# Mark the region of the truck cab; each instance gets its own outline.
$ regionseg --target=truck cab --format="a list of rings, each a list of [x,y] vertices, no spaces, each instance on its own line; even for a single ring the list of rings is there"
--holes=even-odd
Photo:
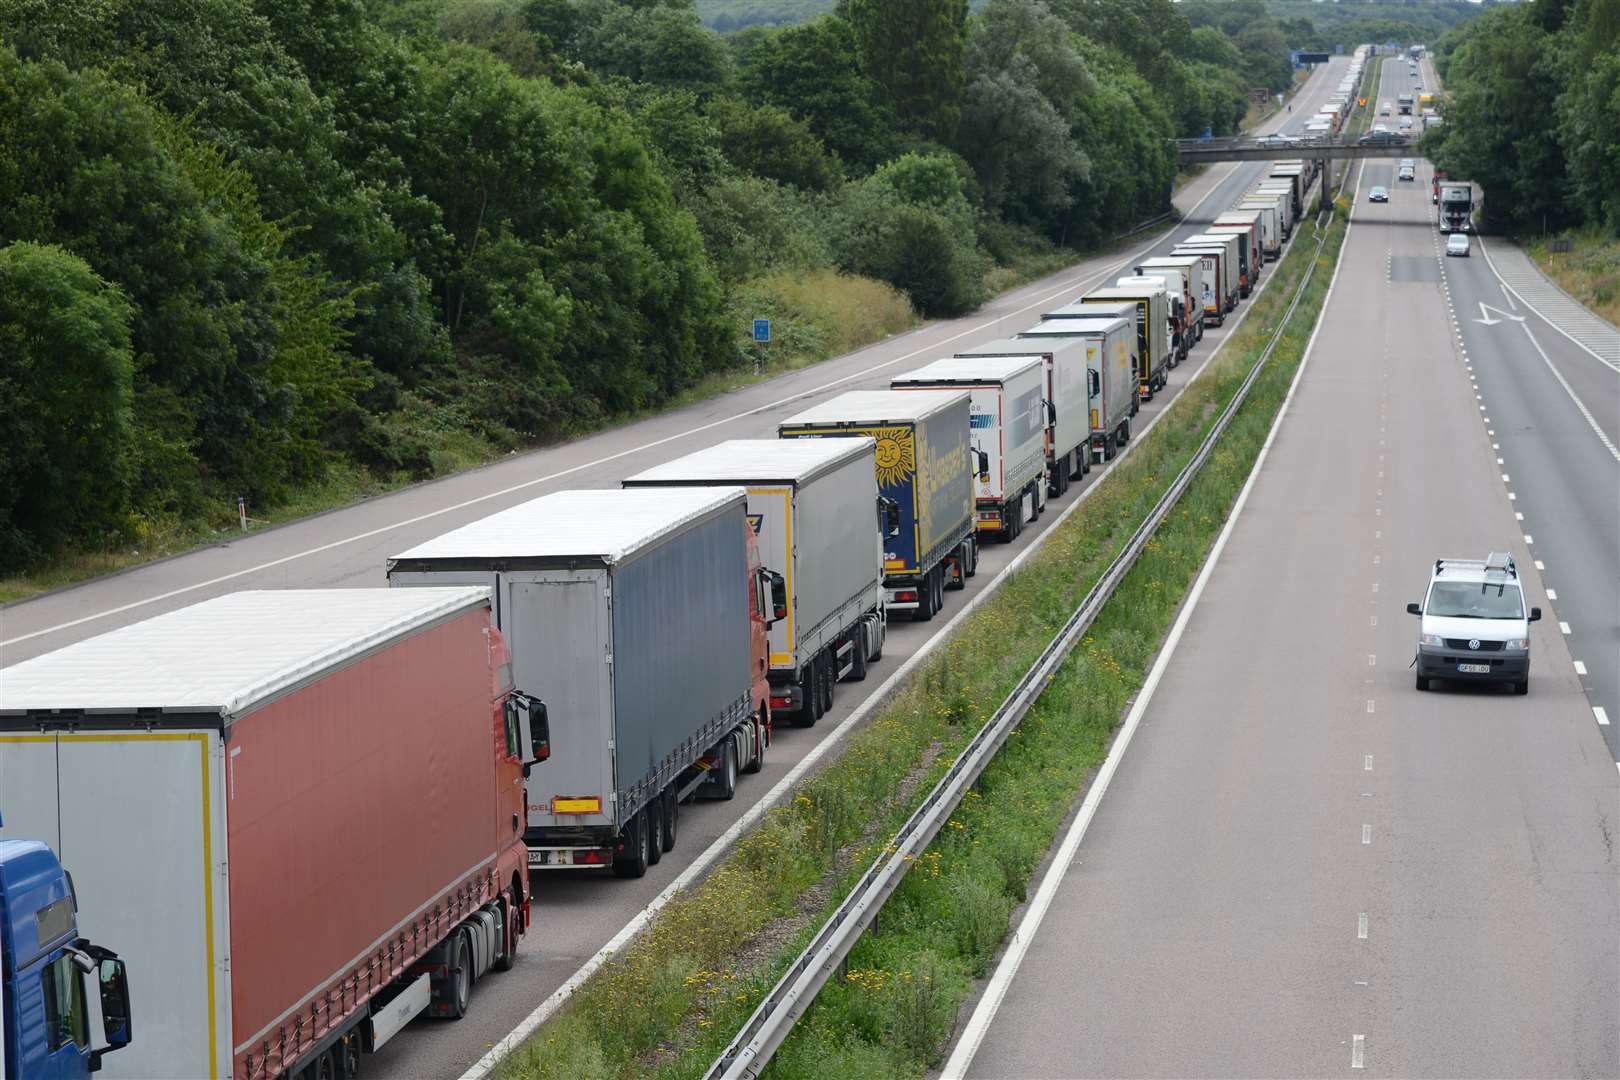
[[[126,965],[113,952],[92,944],[78,934],[77,902],[70,876],[47,845],[36,840],[0,840],[0,1012],[3,1016],[3,1036],[0,1040],[0,1075],[6,1080],[75,1080],[100,1070],[103,1056],[130,1043],[132,1034]],[[85,978],[94,974],[105,1045],[94,1049],[90,1035],[91,1021]]]

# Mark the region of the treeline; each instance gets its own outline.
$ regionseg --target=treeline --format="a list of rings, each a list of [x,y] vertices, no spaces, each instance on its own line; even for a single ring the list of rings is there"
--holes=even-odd
[[[1454,177],[1471,180],[1483,187],[1483,219],[1493,227],[1519,233],[1542,233],[1574,226],[1595,226],[1620,235],[1620,0],[1540,0],[1533,4],[1500,6],[1439,39],[1435,62],[1445,84],[1444,124],[1424,137],[1424,153]]]
[[[1264,7],[1289,36],[1290,48],[1328,50],[1342,44],[1347,53],[1360,43],[1432,44],[1445,32],[1499,3],[1517,3],[1517,0],[1435,0],[1339,0],[1333,3],[1321,3],[1316,0],[1264,0]]]
[[[770,313],[801,350],[826,350],[834,314],[807,315],[791,297],[862,281],[927,315],[962,313],[986,298],[988,272],[1095,244],[1166,208],[1175,166],[1172,136],[1236,127],[1262,59],[1216,27],[1194,28],[1171,0],[991,0],[970,19],[966,0],[850,0],[807,23],[721,35],[703,26],[690,0],[112,0],[91,4],[0,0],[0,573],[27,567],[68,546],[136,542],[171,523],[230,519],[240,495],[254,508],[276,505],[330,476],[423,477],[662,403],[707,376],[748,362],[747,317]]]

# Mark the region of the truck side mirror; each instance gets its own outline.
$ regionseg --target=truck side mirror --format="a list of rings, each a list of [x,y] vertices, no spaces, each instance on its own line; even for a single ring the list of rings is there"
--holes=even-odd
[[[531,697],[526,699],[529,706],[527,710],[530,730],[530,746],[534,763],[544,762],[550,758],[550,738],[548,709],[544,702]]]
[[[132,1026],[126,964],[113,954],[100,957],[98,965],[99,994],[105,1036],[108,1046],[104,1052],[128,1046],[132,1040]]]
[[[1537,605],[1530,608],[1529,620],[1530,622],[1539,621],[1542,617],[1542,611]]]
[[[1088,388],[1090,396],[1097,396],[1100,392],[1100,380],[1099,373],[1095,370],[1088,370]]]
[[[978,475],[982,481],[988,482],[990,478],[988,453],[980,449],[973,452],[977,455]]]
[[[1047,420],[1048,426],[1055,427],[1057,422],[1057,413],[1055,404],[1050,401],[1045,402],[1047,414]]]
[[[1418,615],[1422,614],[1421,604],[1414,602],[1409,602],[1406,606],[1407,614]]]
[[[770,590],[772,617],[773,622],[786,618],[788,613],[788,601],[785,584],[785,579],[783,575],[774,571],[768,571],[770,582]]]
[[[521,758],[525,747],[528,751],[528,758],[523,761],[523,776],[527,778],[533,765],[547,760],[550,754],[549,720],[546,705],[536,698],[514,689],[508,697],[503,707],[506,715],[510,751]]]

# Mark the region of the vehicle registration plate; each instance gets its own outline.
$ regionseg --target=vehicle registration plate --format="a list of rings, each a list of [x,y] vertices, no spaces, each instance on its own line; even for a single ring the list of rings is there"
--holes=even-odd
[[[1486,664],[1477,664],[1464,663],[1456,665],[1459,673],[1480,674],[1490,673],[1490,665]]]

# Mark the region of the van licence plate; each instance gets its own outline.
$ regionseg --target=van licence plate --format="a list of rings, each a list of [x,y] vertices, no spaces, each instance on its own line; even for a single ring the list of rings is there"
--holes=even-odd
[[[1456,665],[1459,673],[1478,674],[1485,674],[1490,672],[1490,665],[1486,664],[1477,664],[1464,663]]]

